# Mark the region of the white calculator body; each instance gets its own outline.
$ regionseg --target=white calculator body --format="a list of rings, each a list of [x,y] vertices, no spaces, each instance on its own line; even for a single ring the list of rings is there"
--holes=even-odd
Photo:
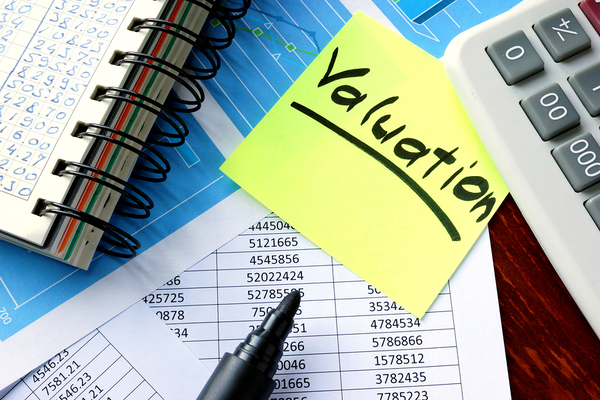
[[[485,146],[519,207],[559,275],[595,331],[600,337],[600,32],[600,0],[530,0],[509,11],[460,35],[450,44],[443,58],[448,75]]]

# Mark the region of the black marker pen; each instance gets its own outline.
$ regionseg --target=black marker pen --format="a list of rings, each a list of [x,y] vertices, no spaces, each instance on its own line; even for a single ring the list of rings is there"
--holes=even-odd
[[[249,334],[243,342],[239,344],[233,353],[225,353],[203,389],[196,400],[267,400],[275,387],[275,382],[272,378],[277,370],[279,361],[283,354],[283,345],[293,325],[293,318],[299,307],[301,297],[300,292],[294,290],[285,297],[276,308],[269,312],[260,326]]]

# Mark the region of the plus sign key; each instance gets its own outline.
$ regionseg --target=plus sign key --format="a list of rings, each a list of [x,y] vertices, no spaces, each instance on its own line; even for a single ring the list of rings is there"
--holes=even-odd
[[[600,0],[585,0],[580,3],[580,7],[594,28],[600,35]]]
[[[564,9],[549,16],[541,20],[534,25],[534,30],[555,62],[560,62],[590,47],[591,41],[570,9]]]

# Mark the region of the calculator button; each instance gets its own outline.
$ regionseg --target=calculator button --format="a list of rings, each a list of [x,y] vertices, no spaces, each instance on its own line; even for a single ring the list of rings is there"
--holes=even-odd
[[[539,134],[542,139],[546,141],[578,125],[580,121],[580,117],[560,86],[555,83],[547,87],[526,97],[521,102],[521,106]]]
[[[580,3],[580,7],[596,31],[600,34],[600,2],[593,0],[585,0]]]
[[[574,74],[567,79],[584,105],[592,117],[600,115],[600,62]]]
[[[544,68],[544,63],[527,38],[523,31],[518,31],[493,43],[485,49],[486,51],[503,78],[508,85],[512,85],[521,81],[543,70]]]
[[[579,192],[600,181],[600,147],[590,133],[586,133],[568,142],[562,144],[553,150],[552,154],[560,168],[575,191]]]
[[[549,53],[556,62],[560,62],[590,47],[592,42],[575,17],[570,9],[564,9],[545,18],[536,23],[533,28]]]
[[[585,207],[592,218],[598,227],[600,228],[600,195],[598,195],[588,200],[584,203]]]

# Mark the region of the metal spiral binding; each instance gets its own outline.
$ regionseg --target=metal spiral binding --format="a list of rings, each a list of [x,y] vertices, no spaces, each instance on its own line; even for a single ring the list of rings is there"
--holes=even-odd
[[[251,5],[251,0],[242,0],[242,6],[235,8],[227,7],[225,2],[219,1],[208,0],[211,5],[213,10],[229,14],[231,19],[237,19],[241,18],[245,16],[248,10]]]
[[[105,87],[99,86],[91,97],[96,100],[111,99],[125,102],[146,110],[154,114],[159,118],[168,123],[175,131],[174,133],[163,132],[163,136],[178,140],[174,142],[166,142],[154,139],[147,139],[148,143],[172,147],[176,147],[182,145],[189,133],[189,130],[183,119],[173,111],[157,101],[149,97],[128,89],[117,87]]]
[[[196,33],[186,28],[177,25],[170,21],[154,18],[149,18],[145,19],[134,19],[128,28],[133,31],[147,30],[151,30],[168,34],[176,37],[190,44],[195,49],[202,53],[210,64],[211,68],[204,70],[196,70],[193,68],[189,68],[196,76],[186,72],[186,76],[190,76],[194,79],[208,79],[214,77],[220,67],[220,58],[215,50],[225,47],[217,47],[213,45],[208,41],[203,38],[201,33]],[[233,39],[233,34],[228,32],[228,38]],[[196,0],[185,0],[189,2],[193,2]],[[188,68],[183,69],[188,71]],[[174,29],[168,29],[169,27]]]
[[[69,175],[86,179],[105,186],[121,194],[121,198],[126,200],[118,202],[121,207],[115,208],[115,213],[132,218],[147,218],[150,214],[150,210],[155,205],[148,195],[133,185],[105,171],[80,163],[69,161],[59,160],[56,165],[53,174],[60,176],[64,176]],[[127,211],[128,207],[135,211]],[[76,169],[68,169],[68,167],[75,167]]]
[[[173,128],[174,132],[165,132],[155,125],[145,141],[107,124],[78,122],[72,136],[80,138],[92,138],[98,145],[103,142],[118,146],[137,155],[137,160],[129,178],[153,182],[163,182],[171,168],[169,162],[155,146],[177,147],[184,143],[189,130],[182,118],[177,113],[198,111],[206,95],[197,81],[213,78],[222,64],[217,50],[224,49],[232,43],[235,33],[235,20],[244,16],[250,6],[250,0],[242,0],[241,6],[229,6],[221,0],[183,0],[207,11],[210,18],[216,19],[226,32],[222,37],[209,36],[201,32],[195,32],[170,21],[158,18],[134,19],[128,29],[136,31],[147,29],[156,34],[161,33],[171,35],[192,45],[195,50],[206,58],[209,68],[194,67],[186,63],[183,68],[143,51],[116,51],[109,63],[116,65],[130,64],[138,70],[132,70],[131,76],[141,68],[148,68],[163,74],[181,85],[192,97],[188,100],[169,95],[164,104],[128,88],[98,86],[91,97],[96,100],[110,99],[115,102],[109,115],[117,110],[116,106],[126,103],[150,112]],[[113,213],[132,218],[147,218],[154,205],[150,197],[134,185],[110,173],[81,162],[59,160],[52,173],[59,176],[73,176],[75,188],[85,180],[104,186],[121,196]],[[38,215],[55,214],[61,217],[78,220],[104,232],[97,250],[106,254],[126,258],[133,258],[142,244],[134,237],[115,225],[68,205],[40,198],[32,212]]]
[[[200,31],[200,40],[204,43],[209,43],[216,49],[222,49],[227,47],[232,43],[235,33],[235,27],[234,20],[240,18],[238,15],[240,8],[229,8],[224,6],[216,1],[208,0],[205,2],[201,2],[198,0],[186,0],[186,1],[206,10],[208,13],[208,18],[217,19],[224,28],[226,32],[226,36],[221,38],[217,37],[211,37]]]
[[[42,216],[48,214],[53,214],[78,220],[105,232],[101,240],[114,247],[108,247],[100,244],[98,250],[106,254],[124,258],[130,258],[134,257],[141,246],[141,243],[131,235],[114,225],[80,210],[57,202],[40,199],[34,209],[33,213]],[[114,248],[125,249],[124,253]]]
[[[131,51],[119,52],[114,54],[110,62],[115,65],[131,64],[153,69],[162,73],[173,79],[186,89],[193,98],[193,100],[185,100],[169,96],[166,101],[172,104],[181,104],[181,107],[171,107],[171,110],[177,112],[194,112],[200,109],[201,105],[205,97],[204,91],[195,78],[186,71],[179,67],[171,63],[154,56],[148,54]]]
[[[117,129],[100,124],[88,123],[79,123],[72,135],[76,137],[89,137],[118,145],[138,155],[138,161],[130,177],[150,182],[162,182],[166,180],[167,174],[170,170],[170,165],[167,159],[157,150],[146,142]],[[117,137],[108,136],[110,134],[116,135]],[[137,147],[127,141],[133,142]],[[118,139],[120,137],[128,141]]]

